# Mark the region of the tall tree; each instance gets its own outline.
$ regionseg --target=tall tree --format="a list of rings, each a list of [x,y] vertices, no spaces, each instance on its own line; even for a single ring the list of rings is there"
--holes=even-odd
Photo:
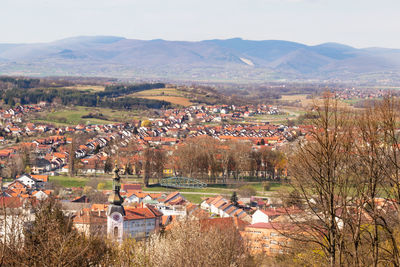
[[[327,260],[325,264],[332,266],[342,265],[344,249],[342,245],[344,236],[343,231],[346,227],[346,218],[341,218],[342,225],[339,224],[338,212],[337,208],[341,207],[344,211],[349,207],[348,199],[351,187],[351,182],[347,165],[351,160],[353,149],[352,120],[349,113],[342,110],[338,107],[338,101],[329,97],[325,97],[322,104],[315,106],[316,114],[316,119],[312,121],[313,127],[309,134],[309,138],[301,142],[291,160],[291,175],[293,188],[298,191],[304,201],[308,222],[303,234],[297,238],[302,241],[314,244],[319,248]],[[294,220],[295,223],[305,223]]]

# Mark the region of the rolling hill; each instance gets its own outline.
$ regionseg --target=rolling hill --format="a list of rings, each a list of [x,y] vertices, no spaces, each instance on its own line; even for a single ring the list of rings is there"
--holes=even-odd
[[[26,44],[0,44],[0,74],[44,76],[58,75],[89,76],[99,76],[144,79],[244,81],[258,81],[283,79],[292,80],[304,80],[308,79],[319,80],[333,79],[350,80],[360,77],[396,78],[400,76],[400,49],[370,48],[359,49],[336,43],[327,43],[314,46],[310,46],[299,43],[275,40],[257,41],[245,40],[238,38],[223,40],[208,40],[196,42],[176,41],[168,41],[159,39],[146,41],[109,36],[94,36],[92,37],[74,37],[48,43]]]

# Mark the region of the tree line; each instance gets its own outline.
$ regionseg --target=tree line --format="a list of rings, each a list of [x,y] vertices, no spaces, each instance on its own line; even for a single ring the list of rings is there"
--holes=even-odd
[[[264,147],[257,150],[252,150],[252,144],[248,142],[232,141],[224,142],[209,136],[201,136],[186,139],[183,143],[178,144],[177,148],[172,153],[168,153],[160,148],[148,146],[135,161],[127,161],[124,169],[132,169],[128,166],[134,166],[135,174],[143,176],[144,183],[147,187],[151,178],[161,179],[166,175],[162,172],[166,169],[171,169],[174,175],[199,179],[207,183],[225,183],[231,180],[238,181],[249,178],[257,180],[278,179],[286,176],[286,165],[287,163],[285,155],[282,151],[274,151]],[[134,149],[124,153],[124,158],[130,158],[135,153]]]
[[[17,104],[36,104],[42,101],[50,103],[57,103],[65,105],[77,105],[91,107],[100,107],[125,109],[129,109],[142,107],[149,108],[153,108],[157,109],[170,107],[170,103],[158,100],[129,97],[120,97],[139,91],[165,87],[165,84],[157,83],[152,84],[124,85],[107,86],[104,91],[92,92],[88,90],[84,91],[64,88],[30,88],[16,86],[11,89],[3,90],[0,92],[0,96],[6,105],[14,106]]]
[[[286,257],[286,266],[400,266],[400,219],[399,215],[400,193],[400,145],[399,132],[400,104],[399,99],[388,97],[361,111],[350,110],[339,105],[337,99],[327,97],[315,107],[315,116],[308,121],[314,127],[305,140],[301,141],[296,150],[289,158],[292,189],[291,196],[296,195],[305,212],[300,218],[290,217],[291,223],[297,226],[297,231],[287,235],[294,240],[291,254]]]

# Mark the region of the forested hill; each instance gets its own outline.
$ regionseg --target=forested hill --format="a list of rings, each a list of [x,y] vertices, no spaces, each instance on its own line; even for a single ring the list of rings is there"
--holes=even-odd
[[[99,36],[97,37],[75,37],[49,43],[27,44],[0,44],[0,74],[38,76],[52,75],[61,76],[92,76],[159,79],[216,80],[243,81],[289,79],[314,79],[318,80],[329,79],[370,79],[388,77],[399,77],[400,69],[400,49],[370,48],[359,49],[336,43],[328,43],[312,46],[294,42],[273,40],[259,41],[244,40],[239,38],[223,40],[210,40],[195,42],[156,40],[143,41],[117,37]]]
[[[17,104],[34,104],[44,101],[51,103],[56,101],[64,105],[74,105],[92,107],[107,107],[117,109],[152,108],[167,108],[172,105],[168,102],[158,100],[130,97],[126,95],[141,91],[157,88],[165,88],[165,84],[161,83],[126,85],[121,84],[108,86],[102,91],[94,91],[87,90],[83,91],[61,87],[49,87],[43,88],[40,80],[38,79],[4,77],[0,77],[0,96],[6,104],[13,106]]]

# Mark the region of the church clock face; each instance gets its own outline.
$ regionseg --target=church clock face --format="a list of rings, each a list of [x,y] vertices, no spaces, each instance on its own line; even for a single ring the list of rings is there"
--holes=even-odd
[[[116,222],[120,222],[121,218],[121,215],[117,213],[116,213],[112,215],[112,219]]]

